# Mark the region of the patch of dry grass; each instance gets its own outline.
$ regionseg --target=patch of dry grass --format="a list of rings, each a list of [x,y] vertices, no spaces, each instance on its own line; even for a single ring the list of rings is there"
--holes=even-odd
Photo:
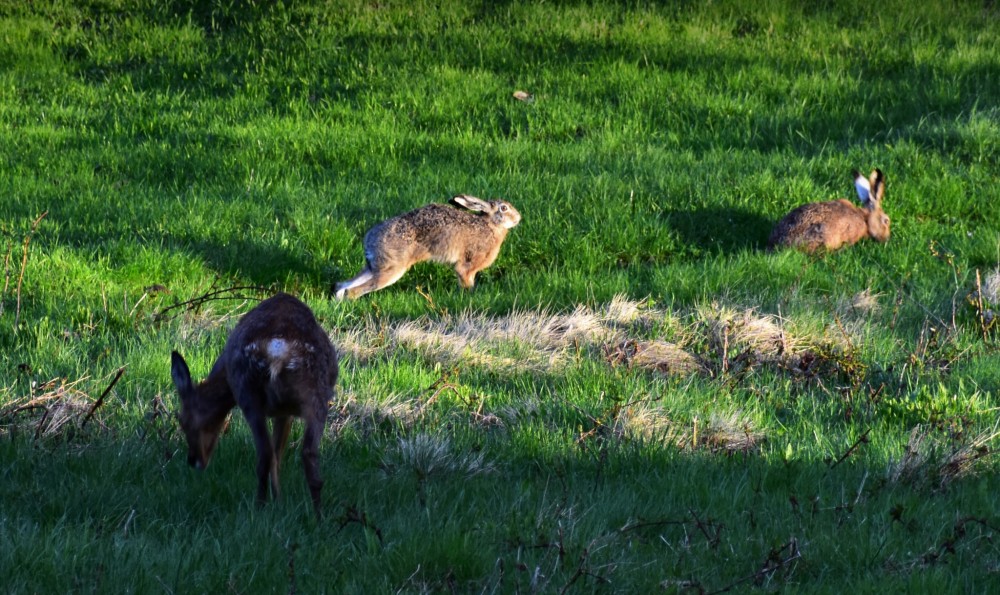
[[[28,395],[11,400],[7,406],[0,410],[0,433],[31,432],[36,439],[64,435],[67,431],[79,429],[91,418],[96,403],[88,394],[78,387],[90,378],[84,377],[71,382],[63,378],[57,378],[32,386]]]
[[[695,442],[699,447],[706,448],[713,452],[722,452],[728,454],[756,452],[759,446],[765,439],[764,433],[758,430],[749,416],[740,411],[726,413],[714,411],[705,424],[704,429],[694,436]]]
[[[957,479],[973,475],[982,464],[983,460],[996,452],[991,446],[1000,435],[997,425],[968,439],[953,440],[948,443],[935,435],[931,426],[917,425],[911,432],[909,440],[902,455],[898,460],[890,461],[888,472],[888,479],[894,483],[923,484],[931,484],[939,488],[944,488]]]
[[[349,428],[353,429],[363,436],[367,436],[383,431],[390,431],[400,428],[412,428],[419,419],[422,412],[422,405],[405,395],[394,393],[380,399],[359,399],[356,391],[345,390],[339,396],[336,402],[336,407],[331,410],[327,428],[335,434],[339,434]]]
[[[516,311],[499,318],[470,313],[436,319],[424,318],[380,325],[372,321],[334,337],[345,359],[365,366],[375,354],[402,351],[414,353],[434,364],[476,366],[509,373],[526,372],[555,373],[581,358],[599,358],[613,366],[624,366],[672,376],[713,375],[746,371],[762,366],[796,372],[845,349],[843,328],[817,336],[816,332],[797,332],[795,322],[755,310],[711,303],[680,313],[645,306],[640,302],[618,296],[605,306],[594,309],[581,305],[569,313],[555,314],[544,311]],[[842,307],[862,318],[877,308],[877,296],[864,291]]]
[[[411,437],[399,438],[394,447],[387,450],[382,459],[382,468],[389,474],[404,472],[411,472],[421,481],[434,477],[448,475],[458,475],[466,478],[493,471],[493,466],[485,461],[485,455],[481,452],[461,451],[453,447],[447,438],[426,434],[419,434]]]
[[[992,305],[1000,305],[1000,267],[985,274],[982,278],[982,296],[985,301]]]
[[[423,318],[382,326],[370,320],[363,326],[333,338],[346,359],[352,359],[363,365],[376,353],[391,350],[403,350],[416,353],[430,361],[446,365],[463,364],[514,372],[530,371],[551,372],[565,367],[578,348],[596,345],[619,332],[614,326],[636,318],[639,309],[637,304],[617,297],[604,311],[595,311],[582,305],[566,314],[553,314],[546,311],[516,311],[504,316],[494,317],[471,313],[437,319]]]

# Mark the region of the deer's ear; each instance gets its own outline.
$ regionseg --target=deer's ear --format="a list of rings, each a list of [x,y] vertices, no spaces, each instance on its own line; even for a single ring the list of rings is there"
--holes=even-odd
[[[194,386],[190,374],[189,369],[183,357],[178,352],[173,351],[171,357],[171,375],[182,401],[194,392]]]

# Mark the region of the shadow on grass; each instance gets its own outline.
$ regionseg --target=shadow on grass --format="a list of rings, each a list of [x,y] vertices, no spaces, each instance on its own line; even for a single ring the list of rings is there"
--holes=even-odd
[[[757,250],[764,249],[774,221],[756,212],[735,208],[707,207],[692,210],[664,212],[661,216],[667,226],[677,233],[684,244],[695,246],[707,252],[729,254],[748,249]]]
[[[307,255],[299,254],[271,245],[258,242],[238,240],[221,243],[193,239],[187,246],[187,250],[199,256],[207,266],[222,276],[238,278],[254,285],[265,286],[285,286],[297,280],[301,282],[307,280],[308,284],[315,286],[325,281],[321,277],[322,263],[313,262]]]

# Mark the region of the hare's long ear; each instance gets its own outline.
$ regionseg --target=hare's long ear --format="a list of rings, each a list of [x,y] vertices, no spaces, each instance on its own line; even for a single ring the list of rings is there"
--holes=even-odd
[[[864,178],[856,169],[852,173],[854,180],[855,186],[859,199],[863,206],[868,207],[871,194],[871,185],[868,179]]]
[[[476,197],[468,195],[456,195],[451,200],[452,202],[469,210],[490,213],[494,210],[491,204],[488,202]]]
[[[871,200],[877,205],[881,205],[884,194],[885,186],[885,182],[883,172],[877,168],[872,171],[870,175],[869,181],[871,188]]]

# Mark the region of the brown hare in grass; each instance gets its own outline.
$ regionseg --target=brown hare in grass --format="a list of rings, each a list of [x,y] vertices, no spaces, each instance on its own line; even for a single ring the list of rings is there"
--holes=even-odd
[[[346,297],[355,298],[390,285],[398,280],[413,264],[428,260],[453,265],[463,288],[473,288],[476,274],[493,263],[508,232],[520,222],[522,215],[509,203],[502,200],[486,201],[469,195],[457,195],[451,201],[464,209],[441,204],[430,204],[384,221],[371,228],[366,234],[363,241],[366,265],[357,276],[336,286],[336,298],[341,299]]]
[[[258,503],[268,500],[268,485],[276,499],[279,494],[279,467],[289,434],[292,416],[304,419],[305,430],[302,442],[302,461],[315,512],[320,515],[320,494],[323,482],[320,476],[318,456],[330,402],[338,374],[337,356],[328,336],[316,320],[310,308],[291,295],[280,293],[260,303],[243,317],[230,334],[223,350],[206,379],[195,385],[184,357],[173,351],[171,374],[180,397],[180,425],[187,439],[189,464],[203,470],[209,463],[221,433],[227,425],[230,411],[237,406],[241,409],[253,435],[257,454]],[[268,433],[267,418],[272,418],[272,430]]]
[[[852,245],[867,236],[879,242],[886,242],[890,235],[890,222],[882,207],[885,185],[884,174],[876,168],[866,180],[858,171],[853,172],[857,192],[862,206],[858,207],[847,199],[806,204],[794,209],[776,224],[768,240],[768,248],[793,247],[811,253],[821,249],[832,251],[847,245]]]

